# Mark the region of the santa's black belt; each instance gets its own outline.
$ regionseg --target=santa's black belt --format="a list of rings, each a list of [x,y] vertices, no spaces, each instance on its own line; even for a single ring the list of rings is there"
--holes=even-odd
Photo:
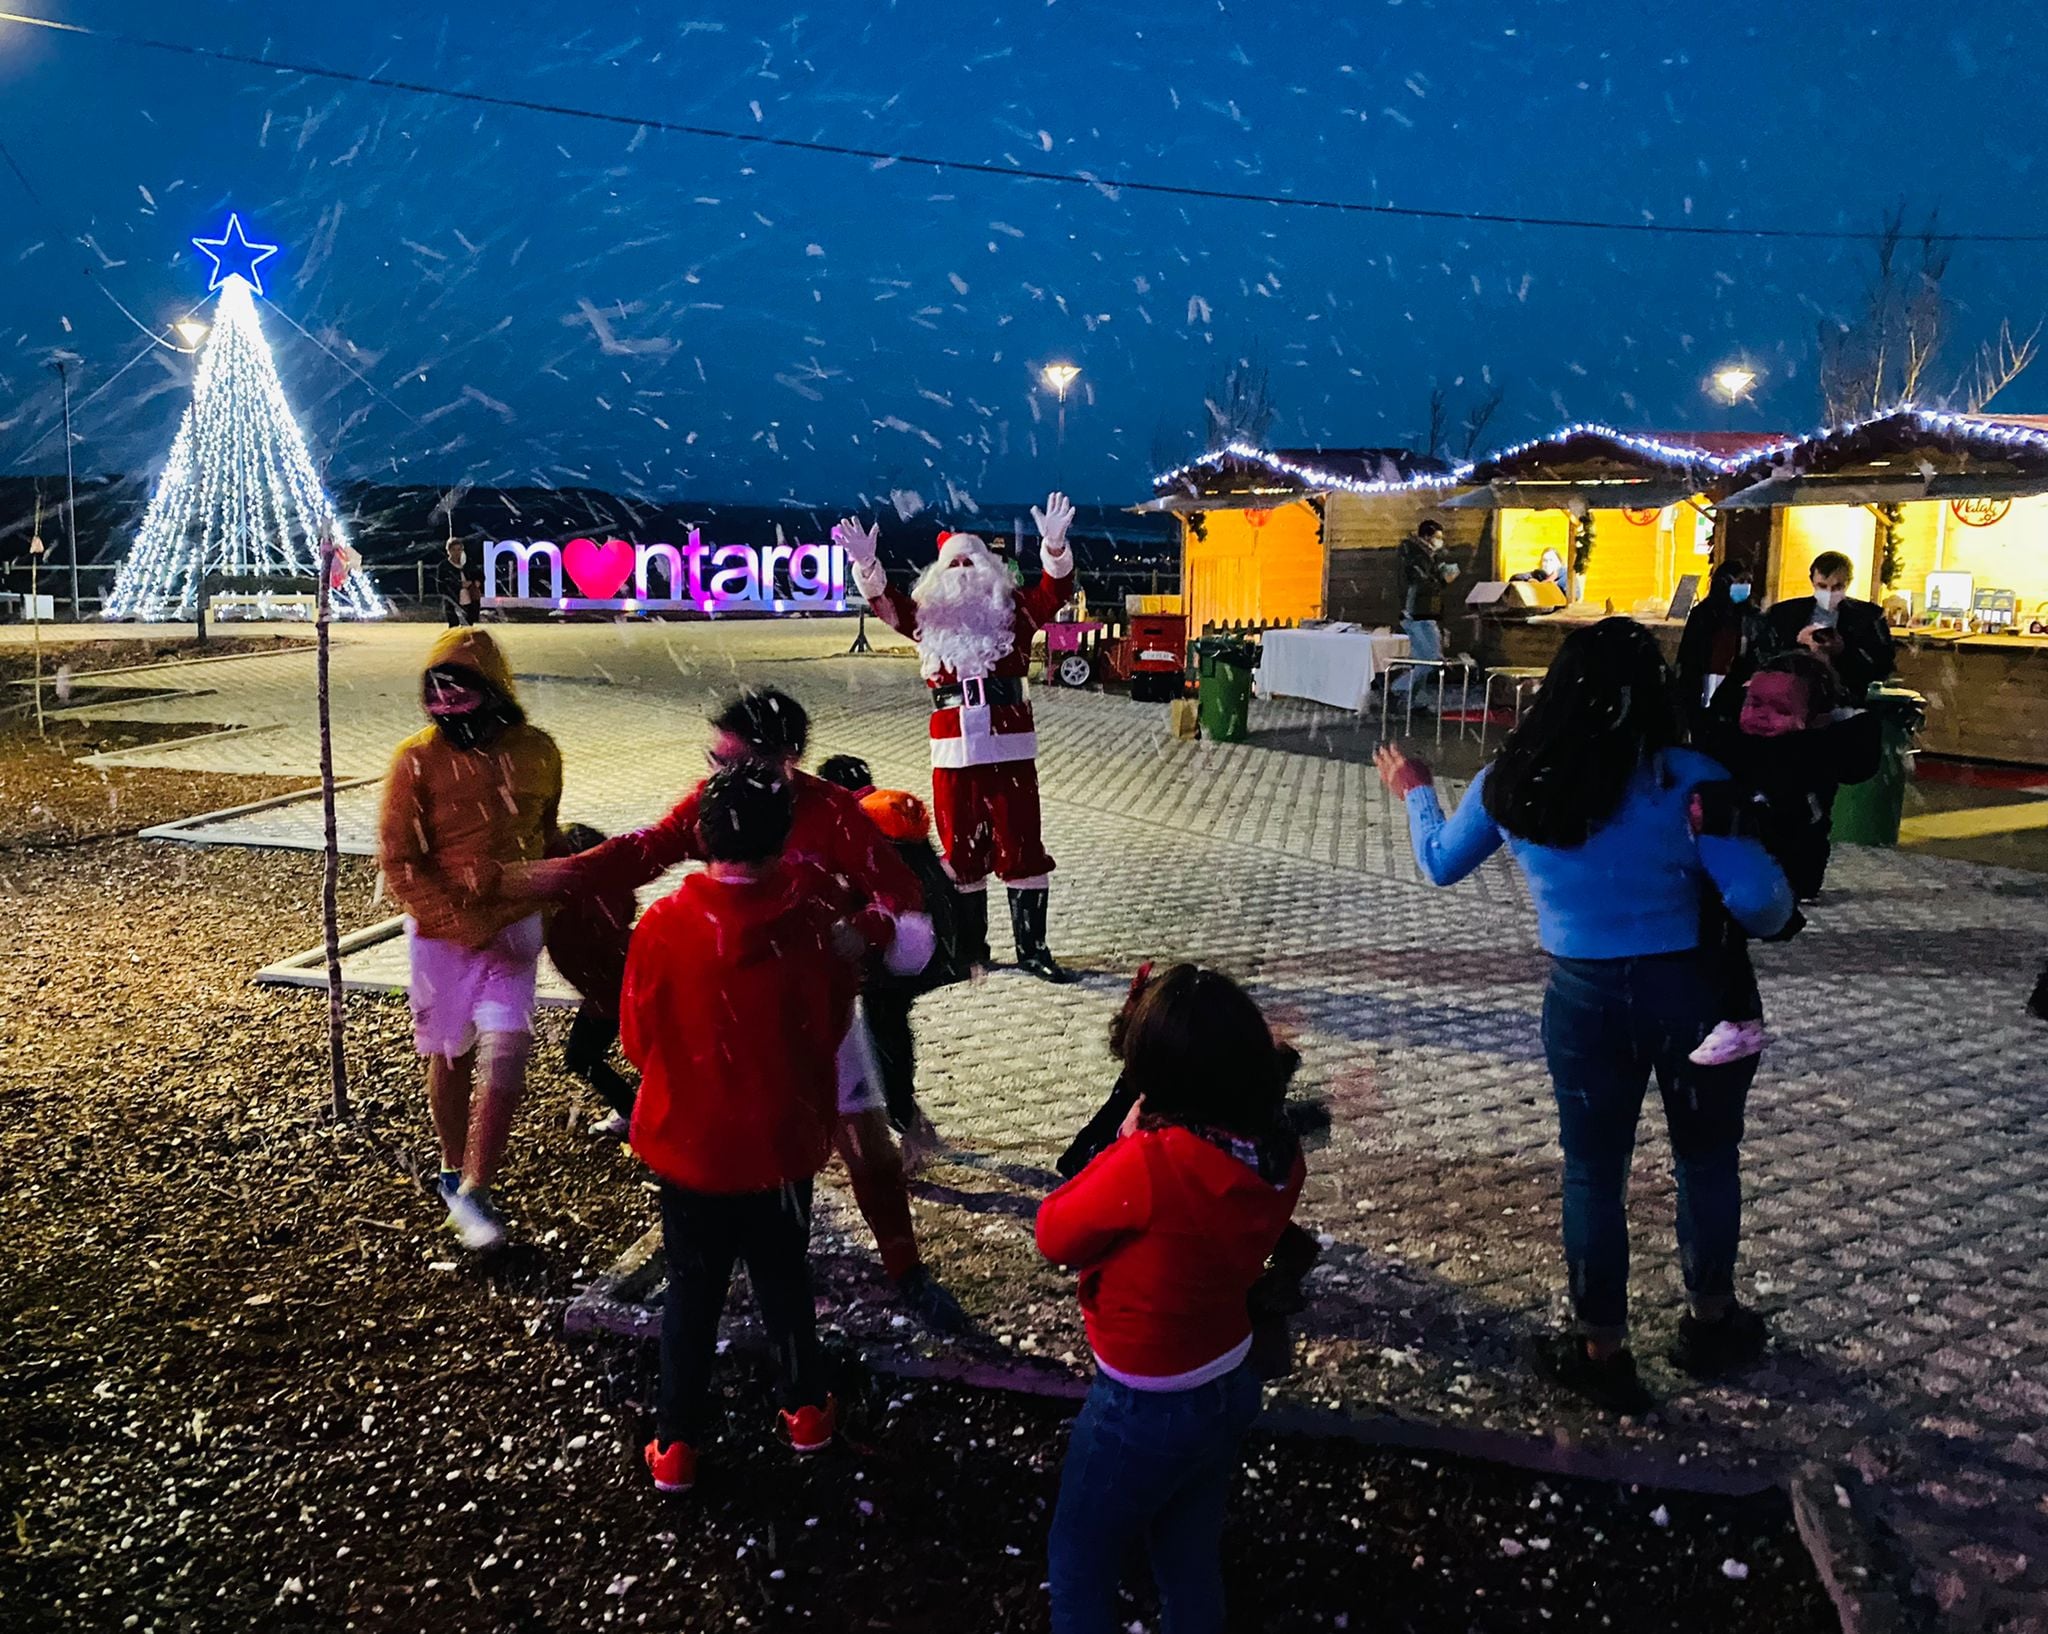
[[[1027,701],[1027,685],[1021,678],[972,678],[957,684],[945,684],[932,688],[931,698],[933,709],[957,707],[1009,706],[1022,704]]]

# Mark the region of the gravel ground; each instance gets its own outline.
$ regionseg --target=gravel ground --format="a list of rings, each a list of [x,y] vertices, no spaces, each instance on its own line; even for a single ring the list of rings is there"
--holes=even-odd
[[[765,1382],[737,1361],[726,1389],[732,1427],[689,1500],[658,1501],[633,1467],[649,1386],[643,1349],[560,1337],[563,1302],[647,1222],[649,1202],[637,1171],[581,1134],[588,1098],[555,1068],[564,1018],[551,1016],[505,1184],[520,1243],[487,1264],[463,1259],[420,1185],[430,1149],[403,1005],[359,999],[349,1013],[355,1117],[338,1126],[324,1113],[321,1013],[308,995],[252,987],[250,971],[317,938],[319,867],[313,856],[146,844],[125,836],[143,824],[272,792],[247,780],[74,768],[18,731],[0,737],[0,790],[10,791],[0,842],[0,1500],[0,1627],[112,1629],[1044,1628],[1043,1539],[1068,1409],[1057,1402],[875,1379],[845,1357],[850,1430],[836,1454],[801,1467],[771,1444]],[[1241,1626],[1280,1628],[1818,1630],[1835,1625],[1780,1499],[1690,1498],[1316,1441],[1259,1440],[1238,1506],[1227,1558]],[[994,1329],[1004,1289],[967,1232],[939,1231],[932,1255]],[[821,1233],[821,1297],[830,1312],[880,1298],[872,1262]],[[379,913],[370,869],[344,863],[344,925]]]

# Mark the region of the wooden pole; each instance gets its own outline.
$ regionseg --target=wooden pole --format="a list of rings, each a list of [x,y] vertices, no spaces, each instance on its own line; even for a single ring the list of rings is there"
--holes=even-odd
[[[318,552],[318,579],[316,595],[316,677],[324,851],[322,906],[328,994],[328,1023],[332,1112],[337,1121],[347,1118],[350,1110],[345,1053],[344,1007],[338,925],[338,876],[339,860],[331,714],[330,665],[330,587],[336,563],[336,550],[330,526],[323,529]]]
[[[40,534],[41,496],[38,484],[35,518],[30,548],[30,614],[32,626],[34,711],[38,738],[44,737],[45,733],[41,680],[39,585],[39,566],[45,551],[45,544]]]

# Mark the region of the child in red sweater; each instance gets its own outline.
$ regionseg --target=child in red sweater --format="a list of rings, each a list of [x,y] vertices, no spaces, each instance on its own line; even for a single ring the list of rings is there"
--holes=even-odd
[[[1301,1150],[1281,1110],[1293,1053],[1277,1045],[1255,1003],[1226,976],[1182,963],[1144,986],[1117,1025],[1125,1079],[1139,1096],[1118,1139],[1043,1202],[1037,1218],[1037,1246],[1047,1258],[1080,1270],[1080,1300],[1098,1372],[1072,1432],[1050,1537],[1052,1616],[1056,1634],[1114,1630],[1120,1567],[1129,1543],[1145,1539],[1169,1629],[1204,1630],[1224,1627],[1219,1545],[1244,1433],[1259,1410],[1261,1387],[1251,1360],[1253,1325],[1247,1299],[1286,1231],[1305,1176]]]
[[[631,942],[621,1015],[626,1053],[644,1074],[631,1120],[631,1146],[658,1173],[669,1281],[663,1316],[656,1436],[644,1451],[655,1485],[665,1492],[688,1491],[709,1422],[711,1370],[733,1263],[744,1259],[759,1313],[782,1371],[783,1425],[797,1452],[819,1451],[836,1433],[836,1407],[822,1380],[808,1261],[812,1182],[830,1155],[837,1112],[837,1061],[869,944],[847,919],[855,904],[830,875],[780,861],[793,806],[788,784],[757,768],[724,771],[705,783],[697,814],[706,868],[648,910]]]

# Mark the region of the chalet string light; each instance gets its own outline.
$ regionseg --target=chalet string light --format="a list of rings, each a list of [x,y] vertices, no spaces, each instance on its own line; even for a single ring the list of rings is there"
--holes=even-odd
[[[199,358],[194,391],[130,554],[122,565],[105,611],[108,617],[151,621],[192,619],[208,574],[260,581],[314,579],[321,531],[331,528],[337,547],[349,542],[312,464],[258,321],[253,297],[262,292],[257,267],[276,247],[250,244],[233,216],[222,239],[193,241],[215,263],[210,288],[218,291],[212,328]],[[333,591],[332,610],[340,618],[375,618],[389,610],[359,565]]]

